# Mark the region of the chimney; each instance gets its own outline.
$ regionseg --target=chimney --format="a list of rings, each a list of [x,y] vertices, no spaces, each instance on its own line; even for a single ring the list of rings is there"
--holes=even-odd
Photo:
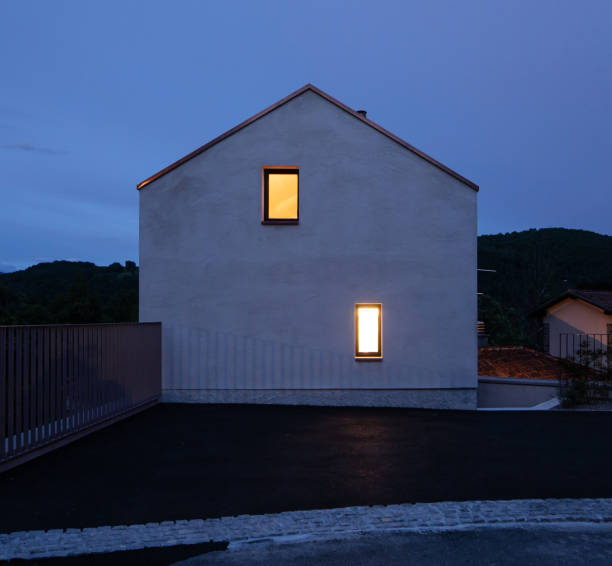
[[[356,112],[362,116],[362,117],[366,118],[367,111],[365,110],[357,110]]]

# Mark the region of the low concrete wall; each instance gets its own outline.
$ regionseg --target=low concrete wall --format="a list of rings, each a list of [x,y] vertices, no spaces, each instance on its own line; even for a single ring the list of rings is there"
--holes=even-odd
[[[401,407],[474,410],[476,403],[477,390],[472,388],[459,388],[457,389],[296,389],[291,390],[271,389],[167,389],[162,391],[162,402],[226,404],[271,404],[324,406]]]
[[[493,408],[532,407],[556,397],[559,391],[559,382],[551,380],[537,380],[512,378],[478,377],[478,408]]]

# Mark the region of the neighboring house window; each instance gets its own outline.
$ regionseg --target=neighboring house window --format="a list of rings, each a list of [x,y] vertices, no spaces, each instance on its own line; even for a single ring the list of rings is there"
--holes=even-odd
[[[271,168],[263,168],[263,224],[297,224],[299,220],[299,168]]]
[[[382,359],[382,304],[378,303],[357,303],[355,306],[355,355],[356,359]]]

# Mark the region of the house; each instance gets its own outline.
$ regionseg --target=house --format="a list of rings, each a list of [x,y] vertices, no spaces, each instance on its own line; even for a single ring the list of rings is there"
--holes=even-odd
[[[557,297],[545,303],[533,311],[531,315],[539,318],[544,337],[544,349],[554,356],[560,357],[575,356],[579,348],[591,350],[606,350],[609,339],[608,335],[612,335],[612,291],[601,290],[569,289]]]
[[[477,186],[370,120],[364,111],[355,111],[309,83],[283,99],[140,183],[140,320],[163,322],[163,400],[177,402],[317,404],[475,408],[477,383],[476,288]]]

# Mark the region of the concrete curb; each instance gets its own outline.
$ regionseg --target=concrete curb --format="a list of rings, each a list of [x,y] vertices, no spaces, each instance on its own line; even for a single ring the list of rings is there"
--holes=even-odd
[[[185,520],[137,525],[42,531],[28,531],[0,534],[0,560],[57,557],[199,543],[228,541],[231,547],[262,541],[285,543],[309,540],[326,540],[364,533],[414,531],[434,531],[489,527],[503,527],[535,524],[612,523],[612,499],[532,499],[508,501],[479,501],[426,503],[287,512],[275,514],[229,517],[201,520]]]

